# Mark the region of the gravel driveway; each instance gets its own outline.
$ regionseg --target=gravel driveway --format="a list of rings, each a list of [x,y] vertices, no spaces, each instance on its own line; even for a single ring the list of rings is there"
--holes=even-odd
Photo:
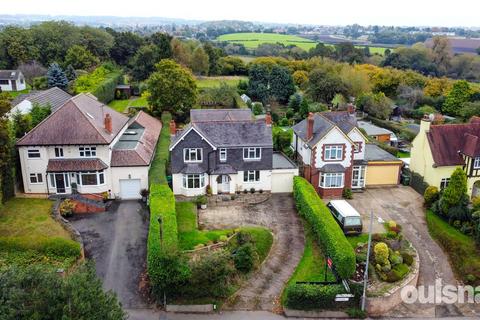
[[[367,189],[364,193],[354,193],[354,199],[348,201],[363,215],[369,216],[373,210],[376,224],[378,229],[378,216],[386,221],[394,220],[402,225],[405,237],[410,240],[418,252],[420,260],[420,269],[418,285],[434,285],[436,279],[442,279],[444,285],[448,284],[457,285],[457,281],[453,273],[447,256],[436,242],[429,235],[425,218],[425,210],[423,206],[423,198],[410,187],[400,186],[395,188]],[[430,317],[472,315],[474,305],[434,305],[402,304],[385,317]],[[369,223],[364,221],[365,232],[368,232]]]
[[[143,308],[147,306],[139,292],[140,277],[145,268],[146,254],[146,245],[148,230],[148,210],[144,209],[138,201],[122,201],[113,203],[108,212],[79,215],[74,216],[71,221],[74,226],[81,234],[84,240],[86,256],[95,261],[97,275],[102,279],[104,289],[114,291],[117,295],[124,308]]]
[[[260,268],[242,287],[237,293],[231,305],[224,306],[226,309],[245,310],[263,310],[272,311],[280,308],[279,300],[284,286],[294,271],[303,253],[304,247],[304,236],[303,227],[295,208],[294,201],[291,194],[272,194],[268,200],[260,204],[252,205],[227,205],[211,206],[206,210],[200,210],[200,224],[210,229],[219,229],[243,226],[263,226],[271,230],[275,236],[270,253]]]

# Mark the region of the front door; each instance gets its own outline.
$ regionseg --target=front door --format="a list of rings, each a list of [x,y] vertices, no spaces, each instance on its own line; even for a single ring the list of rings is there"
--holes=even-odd
[[[230,193],[230,179],[228,175],[222,175],[221,178],[221,186],[220,191],[223,193]]]
[[[12,91],[17,91],[17,87],[16,82],[15,80],[11,80],[12,87]]]
[[[66,193],[66,190],[65,177],[63,173],[59,173],[61,174],[55,174],[56,191],[58,194],[62,194]]]
[[[352,176],[352,189],[359,188],[363,188],[365,185],[365,166],[355,166],[353,167]]]

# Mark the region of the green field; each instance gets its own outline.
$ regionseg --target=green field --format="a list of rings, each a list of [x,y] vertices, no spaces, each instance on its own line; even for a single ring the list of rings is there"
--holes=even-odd
[[[236,87],[241,80],[246,80],[249,78],[242,76],[217,76],[215,77],[198,77],[196,78],[197,86],[199,89],[208,88],[218,87],[224,81],[227,85]]]
[[[233,43],[243,44],[247,49],[253,49],[257,48],[260,44],[267,43],[281,43],[285,45],[295,45],[307,51],[317,45],[317,42],[309,39],[293,35],[288,35],[272,33],[233,33],[219,36],[216,40],[221,41],[227,41]],[[373,54],[377,53],[378,54],[383,55],[387,48],[384,47],[370,46],[370,53]],[[358,48],[363,48],[363,46],[355,46]]]

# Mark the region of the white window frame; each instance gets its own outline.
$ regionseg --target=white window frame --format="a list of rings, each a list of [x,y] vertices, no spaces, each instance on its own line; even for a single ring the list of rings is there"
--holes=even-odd
[[[246,160],[261,160],[262,147],[246,147],[244,148],[243,149],[243,159]],[[258,155],[257,153],[258,150]]]
[[[205,187],[205,174],[184,174],[182,178],[183,180],[182,185],[184,189],[200,189]],[[188,183],[190,179],[192,182],[192,188],[191,186],[190,188]],[[198,187],[195,187],[195,180],[198,180]]]
[[[354,153],[360,153],[362,142],[354,142],[353,146],[354,150]]]
[[[258,170],[246,170],[248,171],[244,171],[243,180],[243,182],[248,183],[255,183],[260,181],[260,171]]]
[[[30,184],[43,184],[43,175],[40,173],[31,173],[30,172],[29,177]],[[36,179],[35,180],[35,182],[32,181],[32,178]]]
[[[480,157],[476,157],[474,160],[473,167],[475,169],[480,169]]]
[[[58,173],[49,173],[50,184],[49,188],[56,188],[56,181],[55,176],[58,175],[62,175],[64,176],[64,180],[65,188],[70,188],[70,184],[71,180],[70,179],[70,175],[67,173],[60,173],[56,172]],[[78,183],[77,183],[78,185],[80,184]]]
[[[91,158],[96,157],[96,146],[82,146],[80,147],[79,148],[79,156],[83,158]],[[86,154],[88,153],[89,155]]]
[[[28,159],[41,159],[41,154],[40,149],[28,149],[27,151],[27,155]],[[37,155],[38,153],[38,156],[32,156],[33,154]]]
[[[227,161],[227,149],[225,148],[220,148],[219,151],[219,159],[222,163],[223,162]]]
[[[324,147],[324,160],[327,161],[341,161],[343,158],[344,147],[341,145],[328,145]],[[328,157],[327,155],[328,152]]]
[[[442,178],[440,182],[440,188],[441,190],[445,189],[448,185],[450,181],[450,178]]]
[[[343,173],[322,173],[320,179],[319,186],[322,188],[326,189],[343,188],[344,186],[345,174]],[[339,185],[331,183],[335,181],[336,182],[340,181]],[[329,183],[327,183],[327,179],[329,179]]]
[[[63,147],[56,147],[55,146],[54,151],[55,158],[64,158],[64,152]]]
[[[184,162],[187,163],[201,163],[203,160],[203,148],[185,148],[183,149],[184,157]],[[195,155],[195,160],[192,160],[192,155]],[[188,154],[188,158],[187,156]]]
[[[105,185],[105,175],[104,170],[99,170],[101,171],[89,171],[77,172],[76,175],[77,185],[82,186],[90,187],[91,186],[100,186]],[[92,175],[95,174],[96,176],[96,184],[83,184],[82,180],[82,176],[85,175]],[[103,181],[101,184],[100,180],[100,177],[102,177]]]

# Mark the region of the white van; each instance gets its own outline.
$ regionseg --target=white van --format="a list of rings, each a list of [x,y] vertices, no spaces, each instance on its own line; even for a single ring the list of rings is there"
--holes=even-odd
[[[358,234],[362,232],[363,226],[360,214],[345,200],[331,200],[327,206],[345,234]]]

